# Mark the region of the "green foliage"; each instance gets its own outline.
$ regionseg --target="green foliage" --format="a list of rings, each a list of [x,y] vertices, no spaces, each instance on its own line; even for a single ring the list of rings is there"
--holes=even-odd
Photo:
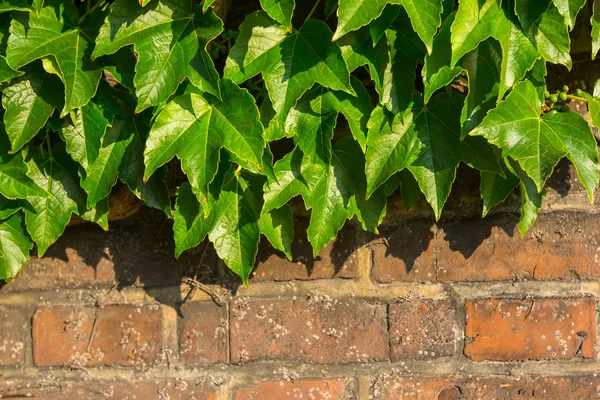
[[[172,217],[177,256],[208,238],[221,258],[247,285],[262,235],[291,260],[295,225],[290,200],[300,197],[311,216],[307,234],[315,255],[335,237],[346,221],[356,218],[365,230],[376,232],[386,213],[388,197],[400,187],[404,205],[411,208],[423,195],[439,219],[461,162],[480,172],[483,217],[519,187],[522,211],[519,228],[523,236],[534,223],[541,207],[545,183],[560,159],[569,158],[592,201],[599,178],[597,145],[589,123],[567,107],[572,99],[587,102],[593,125],[600,126],[600,89],[589,92],[565,86],[552,94],[546,87],[547,62],[572,67],[570,32],[582,7],[591,9],[591,58],[600,50],[600,6],[581,0],[335,0],[303,3],[292,0],[260,0],[261,10],[249,10],[237,33],[228,29],[212,10],[215,0],[114,0],[47,0],[43,1],[9,0],[0,1],[0,89],[2,93],[0,132],[0,280],[15,277],[35,244],[39,257],[60,237],[74,214],[108,229],[108,197],[116,186],[126,185],[140,200]]]

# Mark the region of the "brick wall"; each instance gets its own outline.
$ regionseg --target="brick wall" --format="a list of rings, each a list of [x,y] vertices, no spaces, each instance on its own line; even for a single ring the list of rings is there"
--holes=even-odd
[[[72,226],[44,259],[32,259],[14,282],[0,288],[0,398],[83,399],[208,399],[220,400],[321,399],[592,399],[600,396],[597,314],[600,291],[600,209],[590,205],[575,181],[563,194],[564,174],[548,189],[546,207],[531,232],[522,240],[516,231],[515,197],[487,219],[472,216],[472,208],[459,198],[449,201],[448,218],[435,224],[421,205],[409,212],[396,205],[379,235],[363,233],[350,225],[314,260],[303,232],[305,221],[299,220],[293,263],[262,244],[255,273],[248,288],[242,288],[210,250],[203,259],[204,246],[175,260],[169,222],[148,211],[112,227],[108,233],[89,225]],[[181,281],[195,275],[206,286],[189,295],[189,287]]]

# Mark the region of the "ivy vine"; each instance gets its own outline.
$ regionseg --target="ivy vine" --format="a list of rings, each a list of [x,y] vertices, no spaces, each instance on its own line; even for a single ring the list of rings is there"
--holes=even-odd
[[[593,124],[600,127],[600,84],[586,92],[565,87],[553,94],[546,89],[547,62],[572,67],[569,34],[582,7],[590,8],[592,59],[600,48],[600,16],[585,0],[338,0],[316,1],[307,18],[296,24],[294,0],[259,0],[262,8],[246,16],[238,31],[226,30],[208,0],[200,4],[192,0],[0,0],[0,87],[2,94],[0,133],[0,279],[9,280],[17,274],[35,245],[39,257],[61,236],[74,214],[108,228],[109,196],[115,185],[126,185],[140,200],[173,218],[177,256],[208,238],[221,258],[246,284],[254,263],[261,234],[290,258],[293,238],[292,198],[300,195],[311,216],[307,234],[315,255],[336,236],[346,220],[356,217],[365,230],[376,232],[386,213],[387,198],[399,187],[406,205],[421,191],[439,219],[461,162],[480,171],[484,216],[519,186],[522,203],[521,235],[535,223],[546,181],[559,161],[567,156],[592,200],[599,179],[597,144],[589,123],[567,105],[574,100],[587,102]],[[282,155],[270,148],[287,141],[289,150]],[[349,130],[335,130],[342,115]],[[183,172],[175,183],[167,178],[174,171]]]

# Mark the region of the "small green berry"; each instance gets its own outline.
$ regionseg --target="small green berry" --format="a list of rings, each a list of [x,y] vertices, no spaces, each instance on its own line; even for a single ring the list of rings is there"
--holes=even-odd
[[[223,46],[219,46],[219,51],[221,54],[225,54],[227,51],[227,47],[222,45]]]
[[[544,96],[546,99],[550,98],[551,95],[549,91],[547,89],[544,93]]]
[[[567,94],[564,92],[559,93],[559,96],[558,96],[561,101],[566,101],[568,98]]]
[[[576,93],[577,96],[582,96],[583,92],[581,89],[577,89],[575,93]]]
[[[216,59],[218,59],[220,55],[219,49],[217,48],[216,48],[210,52],[210,54],[211,58]]]
[[[564,93],[568,93],[569,89],[570,88],[566,85],[563,85],[562,90]]]
[[[220,36],[221,40],[223,41],[227,40],[228,36],[227,36],[226,32],[223,32]]]
[[[556,103],[558,100],[558,96],[554,94],[550,96],[550,102],[552,103]]]

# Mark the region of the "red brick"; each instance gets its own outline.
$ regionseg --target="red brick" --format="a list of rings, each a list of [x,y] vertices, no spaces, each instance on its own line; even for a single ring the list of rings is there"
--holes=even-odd
[[[600,378],[596,376],[580,376],[573,377],[542,377],[535,379],[533,386],[533,392],[535,400],[556,400],[589,399],[598,398],[600,395]]]
[[[528,399],[532,398],[533,382],[528,378],[515,379],[499,377],[495,378],[483,378],[479,377],[467,378],[443,377],[401,377],[379,381],[374,388],[374,398],[378,400],[475,400],[491,399],[498,400]]]
[[[348,388],[349,384],[345,379],[338,379],[314,380],[281,381],[272,381],[263,383],[257,386],[235,389],[233,399],[236,400],[269,400],[292,399],[334,400],[349,400],[355,398],[352,390]]]
[[[389,307],[389,321],[391,356],[393,361],[406,359],[423,360],[453,355],[456,340],[455,317],[455,310],[451,300],[420,300],[418,301],[393,303]]]
[[[385,306],[370,304],[364,301],[352,299],[332,299],[327,296],[310,296],[306,299],[292,300],[237,300],[233,303],[230,313],[231,347],[231,361],[235,363],[263,360],[286,360],[310,361],[320,363],[382,361],[388,359],[389,345]]]
[[[183,318],[179,318],[179,346],[180,358],[185,364],[202,365],[208,365],[220,362],[227,362],[228,354],[228,335],[227,306],[220,307],[213,302],[188,302],[182,308]]]
[[[284,254],[274,249],[265,238],[261,238],[257,260],[252,276],[252,281],[278,281],[344,278],[356,278],[358,273],[356,232],[354,228],[348,226],[341,230],[335,240],[323,248],[317,257],[313,257],[313,251],[306,235],[308,220],[304,219],[297,219],[294,224],[295,234],[292,249],[293,260],[289,261]]]
[[[595,299],[591,297],[564,299],[540,298],[532,300],[488,299],[466,300],[466,332],[467,342],[464,353],[475,361],[489,360],[506,361],[516,360],[569,359],[578,356],[585,358],[596,357],[596,314]]]
[[[18,307],[14,307],[0,306],[0,366],[19,366],[22,362],[25,344],[25,339],[29,334],[29,322],[31,314],[25,310]]]
[[[39,307],[33,318],[33,348],[34,362],[36,366],[91,366],[100,365],[147,366],[152,364],[162,350],[163,343],[162,334],[162,314],[159,307],[154,305],[137,306],[133,305],[117,305],[98,308],[84,307]],[[97,312],[96,327],[94,331],[94,320]]]
[[[216,400],[216,393],[214,388],[208,385],[199,385],[185,380],[167,381],[158,380],[154,381],[109,381],[101,382],[95,381],[85,382],[75,382],[71,381],[61,382],[54,381],[48,382],[7,381],[0,381],[0,396],[13,397],[19,396],[23,398],[28,397],[41,398],[47,400],[63,400],[69,398],[80,400],[110,399],[119,400],[162,400],[166,399],[175,400]]]
[[[522,240],[516,227],[518,215],[501,215],[480,219],[464,219],[440,224],[437,236],[437,280],[445,282],[456,281],[479,281],[527,279],[550,280],[598,279],[600,275],[600,216],[580,212],[540,214],[534,226]]]
[[[435,281],[435,243],[434,236],[435,228],[428,220],[414,220],[403,223],[396,227],[380,228],[381,234],[367,243],[373,253],[373,259],[372,278],[379,283],[389,283],[403,281]]]

